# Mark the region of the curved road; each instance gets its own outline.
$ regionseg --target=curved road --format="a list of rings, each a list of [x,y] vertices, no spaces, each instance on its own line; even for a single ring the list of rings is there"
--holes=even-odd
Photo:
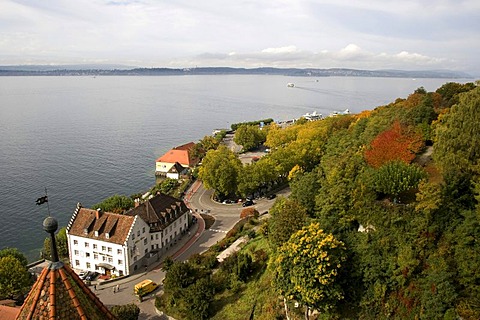
[[[197,217],[201,213],[205,213],[214,217],[215,221],[211,227],[205,230],[203,219],[198,219],[198,223],[191,228],[193,234],[191,239],[184,239],[163,256],[170,255],[178,261],[186,261],[192,254],[204,252],[210,247],[225,237],[227,232],[240,220],[240,214],[243,208],[241,204],[221,204],[213,201],[212,198],[213,191],[204,189],[202,184],[197,181],[190,189],[184,201]],[[135,284],[145,279],[150,279],[161,284],[166,274],[161,269],[160,264],[146,272],[132,275],[122,280],[103,285],[98,285],[95,293],[105,305],[109,306],[133,303],[137,304],[141,309],[141,313],[139,319],[167,319],[166,316],[155,315],[154,300],[155,295],[159,290],[145,297],[142,303],[133,293],[133,288]],[[268,211],[276,199],[268,200],[264,198],[257,201],[254,206],[261,213]],[[278,192],[277,195],[287,196],[290,192],[289,187]],[[113,289],[118,283],[120,290],[114,294]]]

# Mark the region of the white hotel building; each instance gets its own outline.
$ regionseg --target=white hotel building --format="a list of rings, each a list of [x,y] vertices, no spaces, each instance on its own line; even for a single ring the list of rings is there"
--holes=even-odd
[[[71,267],[77,270],[95,271],[101,274],[120,276],[130,275],[137,270],[158,261],[162,253],[177,240],[180,236],[186,232],[191,222],[191,212],[180,199],[160,194],[142,203],[136,203],[136,207],[123,214],[117,214],[84,208],[79,203],[67,227],[67,237]]]

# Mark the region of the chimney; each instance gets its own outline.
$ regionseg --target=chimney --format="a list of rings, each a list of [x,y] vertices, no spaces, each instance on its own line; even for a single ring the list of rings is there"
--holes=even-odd
[[[100,219],[100,218],[102,214],[102,212],[101,208],[98,208],[96,211],[96,218],[97,220]]]

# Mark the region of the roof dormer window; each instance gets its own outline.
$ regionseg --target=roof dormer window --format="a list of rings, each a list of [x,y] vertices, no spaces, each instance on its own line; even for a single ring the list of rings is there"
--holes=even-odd
[[[105,238],[108,239],[110,238],[110,236],[108,232],[106,233],[105,234]]]
[[[94,232],[94,236],[97,237],[98,237],[99,233],[98,234],[98,230],[95,230]]]

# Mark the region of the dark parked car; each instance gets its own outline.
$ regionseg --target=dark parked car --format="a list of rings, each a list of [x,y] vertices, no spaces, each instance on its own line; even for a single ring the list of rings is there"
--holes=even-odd
[[[95,278],[100,274],[97,272],[92,272],[86,276],[85,279],[85,280],[90,281],[97,279]]]
[[[250,206],[254,204],[255,203],[251,200],[247,200],[241,205],[244,207]]]
[[[276,198],[276,194],[271,194],[266,197],[266,198],[270,200]]]

